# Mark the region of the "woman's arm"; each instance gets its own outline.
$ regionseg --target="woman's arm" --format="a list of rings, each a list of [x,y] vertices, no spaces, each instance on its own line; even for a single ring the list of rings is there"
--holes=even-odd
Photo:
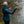
[[[16,11],[16,7],[13,11],[14,12],[9,11],[9,9],[5,9],[6,13],[12,14]]]

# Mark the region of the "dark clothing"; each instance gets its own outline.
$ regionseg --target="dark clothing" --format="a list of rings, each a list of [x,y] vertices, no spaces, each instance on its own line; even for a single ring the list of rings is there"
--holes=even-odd
[[[7,7],[4,6],[2,9],[3,15],[3,20],[8,21],[10,21],[10,16],[9,18],[10,14],[9,16],[10,13],[12,16],[12,13],[13,15],[16,10],[16,8],[12,11],[14,12],[10,12],[8,8],[7,10]]]
[[[4,19],[5,24],[9,24],[11,22],[9,21],[5,21]]]

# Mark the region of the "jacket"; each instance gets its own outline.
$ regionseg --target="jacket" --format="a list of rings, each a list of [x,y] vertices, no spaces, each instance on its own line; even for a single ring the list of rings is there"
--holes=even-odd
[[[10,10],[6,8],[8,7],[3,6],[2,10],[3,14],[3,20],[8,21],[10,20],[10,15],[9,14],[11,14],[11,15],[14,14],[15,10],[16,12],[16,8],[12,11],[14,12],[8,11]]]

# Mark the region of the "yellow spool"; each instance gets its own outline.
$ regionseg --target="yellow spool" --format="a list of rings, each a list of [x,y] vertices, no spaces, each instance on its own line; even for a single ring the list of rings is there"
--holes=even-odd
[[[4,24],[5,23],[1,23],[0,21],[0,24]]]

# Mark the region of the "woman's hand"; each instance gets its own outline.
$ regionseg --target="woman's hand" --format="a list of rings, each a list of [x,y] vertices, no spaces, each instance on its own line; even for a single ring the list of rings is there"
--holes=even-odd
[[[15,7],[18,8],[18,6]]]
[[[9,8],[10,11],[13,9]]]

